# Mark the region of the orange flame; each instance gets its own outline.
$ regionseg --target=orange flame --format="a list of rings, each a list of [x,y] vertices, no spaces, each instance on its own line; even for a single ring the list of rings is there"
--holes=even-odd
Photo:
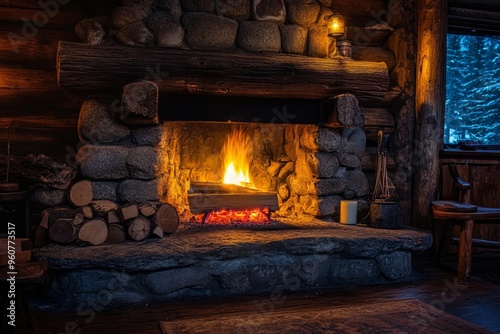
[[[250,136],[240,129],[235,129],[226,139],[221,154],[223,162],[224,173],[223,184],[233,184],[242,186],[253,187],[253,183],[251,182],[249,174],[251,157],[252,157],[252,144]]]

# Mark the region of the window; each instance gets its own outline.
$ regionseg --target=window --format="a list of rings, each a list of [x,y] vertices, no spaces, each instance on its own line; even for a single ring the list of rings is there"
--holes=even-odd
[[[448,34],[447,41],[446,103],[445,108],[444,144],[456,144],[460,142],[469,141],[487,145],[500,144],[500,37],[476,36],[468,35]]]

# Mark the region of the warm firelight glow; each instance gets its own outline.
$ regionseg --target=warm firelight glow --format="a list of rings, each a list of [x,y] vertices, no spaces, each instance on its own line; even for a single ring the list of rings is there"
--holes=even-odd
[[[222,225],[238,223],[254,223],[259,224],[266,223],[270,222],[269,213],[269,208],[255,208],[257,209],[236,210],[220,209],[222,210],[213,211],[207,214],[204,219],[204,223],[213,224],[218,224]]]
[[[250,136],[240,129],[235,129],[227,138],[224,144],[221,154],[223,161],[224,173],[223,184],[232,184],[249,187],[253,187],[253,183],[251,182],[249,174],[251,157],[252,157],[252,144]]]

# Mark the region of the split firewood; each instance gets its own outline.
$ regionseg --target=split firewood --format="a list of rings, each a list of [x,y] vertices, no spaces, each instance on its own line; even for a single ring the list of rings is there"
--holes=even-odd
[[[92,219],[93,217],[93,211],[91,207],[89,206],[83,206],[75,210],[78,211],[76,212],[83,214],[83,216],[87,219]]]
[[[117,213],[112,211],[111,211],[107,213],[107,220],[108,224],[117,224],[121,222],[119,217]]]
[[[118,210],[118,206],[115,202],[107,200],[95,200],[90,203],[90,206],[95,214],[96,215],[102,217],[106,217],[108,212],[112,211],[116,212]]]
[[[138,217],[139,213],[138,208],[136,204],[127,204],[118,209],[118,212],[117,212],[121,222],[124,222],[131,219]]]
[[[163,230],[162,230],[161,226],[153,222],[151,222],[151,234],[152,236],[156,236],[160,238],[162,238],[164,234]]]
[[[77,213],[73,219],[72,222],[75,226],[83,224],[85,221],[85,216],[81,213]]]
[[[77,227],[73,223],[73,218],[59,218],[50,226],[49,231],[49,235],[50,239],[58,243],[66,244],[75,241],[78,235],[78,231]]]
[[[175,207],[169,204],[164,203],[159,206],[157,211],[151,219],[153,223],[154,223],[160,226],[164,233],[170,234],[175,232],[179,225],[179,216]]]
[[[151,229],[150,225],[150,221],[146,218],[142,216],[139,216],[133,219],[126,223],[127,233],[131,239],[138,241],[145,240],[150,234]]]
[[[156,213],[158,205],[150,202],[151,203],[147,203],[140,206],[139,209],[140,214],[146,217],[148,217],[152,216]]]
[[[121,243],[125,241],[126,239],[126,234],[124,229],[122,225],[118,224],[109,224],[108,227],[108,233],[107,237],[105,241],[106,244],[112,244]]]
[[[68,201],[73,205],[77,207],[86,206],[91,202],[93,197],[92,186],[91,182],[87,180],[82,180],[73,184],[70,188],[68,195]]]
[[[97,218],[86,222],[81,226],[78,232],[78,239],[83,242],[93,245],[99,245],[105,242],[107,238],[108,234],[108,228],[106,223],[103,219]]]

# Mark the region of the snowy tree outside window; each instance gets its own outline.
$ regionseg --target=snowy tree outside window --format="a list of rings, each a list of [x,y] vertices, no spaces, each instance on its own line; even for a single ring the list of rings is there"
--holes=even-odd
[[[450,144],[454,144],[465,141],[471,141],[483,144],[500,144],[500,37],[473,36],[465,35],[448,34],[447,41],[446,103],[445,108],[444,142]]]

